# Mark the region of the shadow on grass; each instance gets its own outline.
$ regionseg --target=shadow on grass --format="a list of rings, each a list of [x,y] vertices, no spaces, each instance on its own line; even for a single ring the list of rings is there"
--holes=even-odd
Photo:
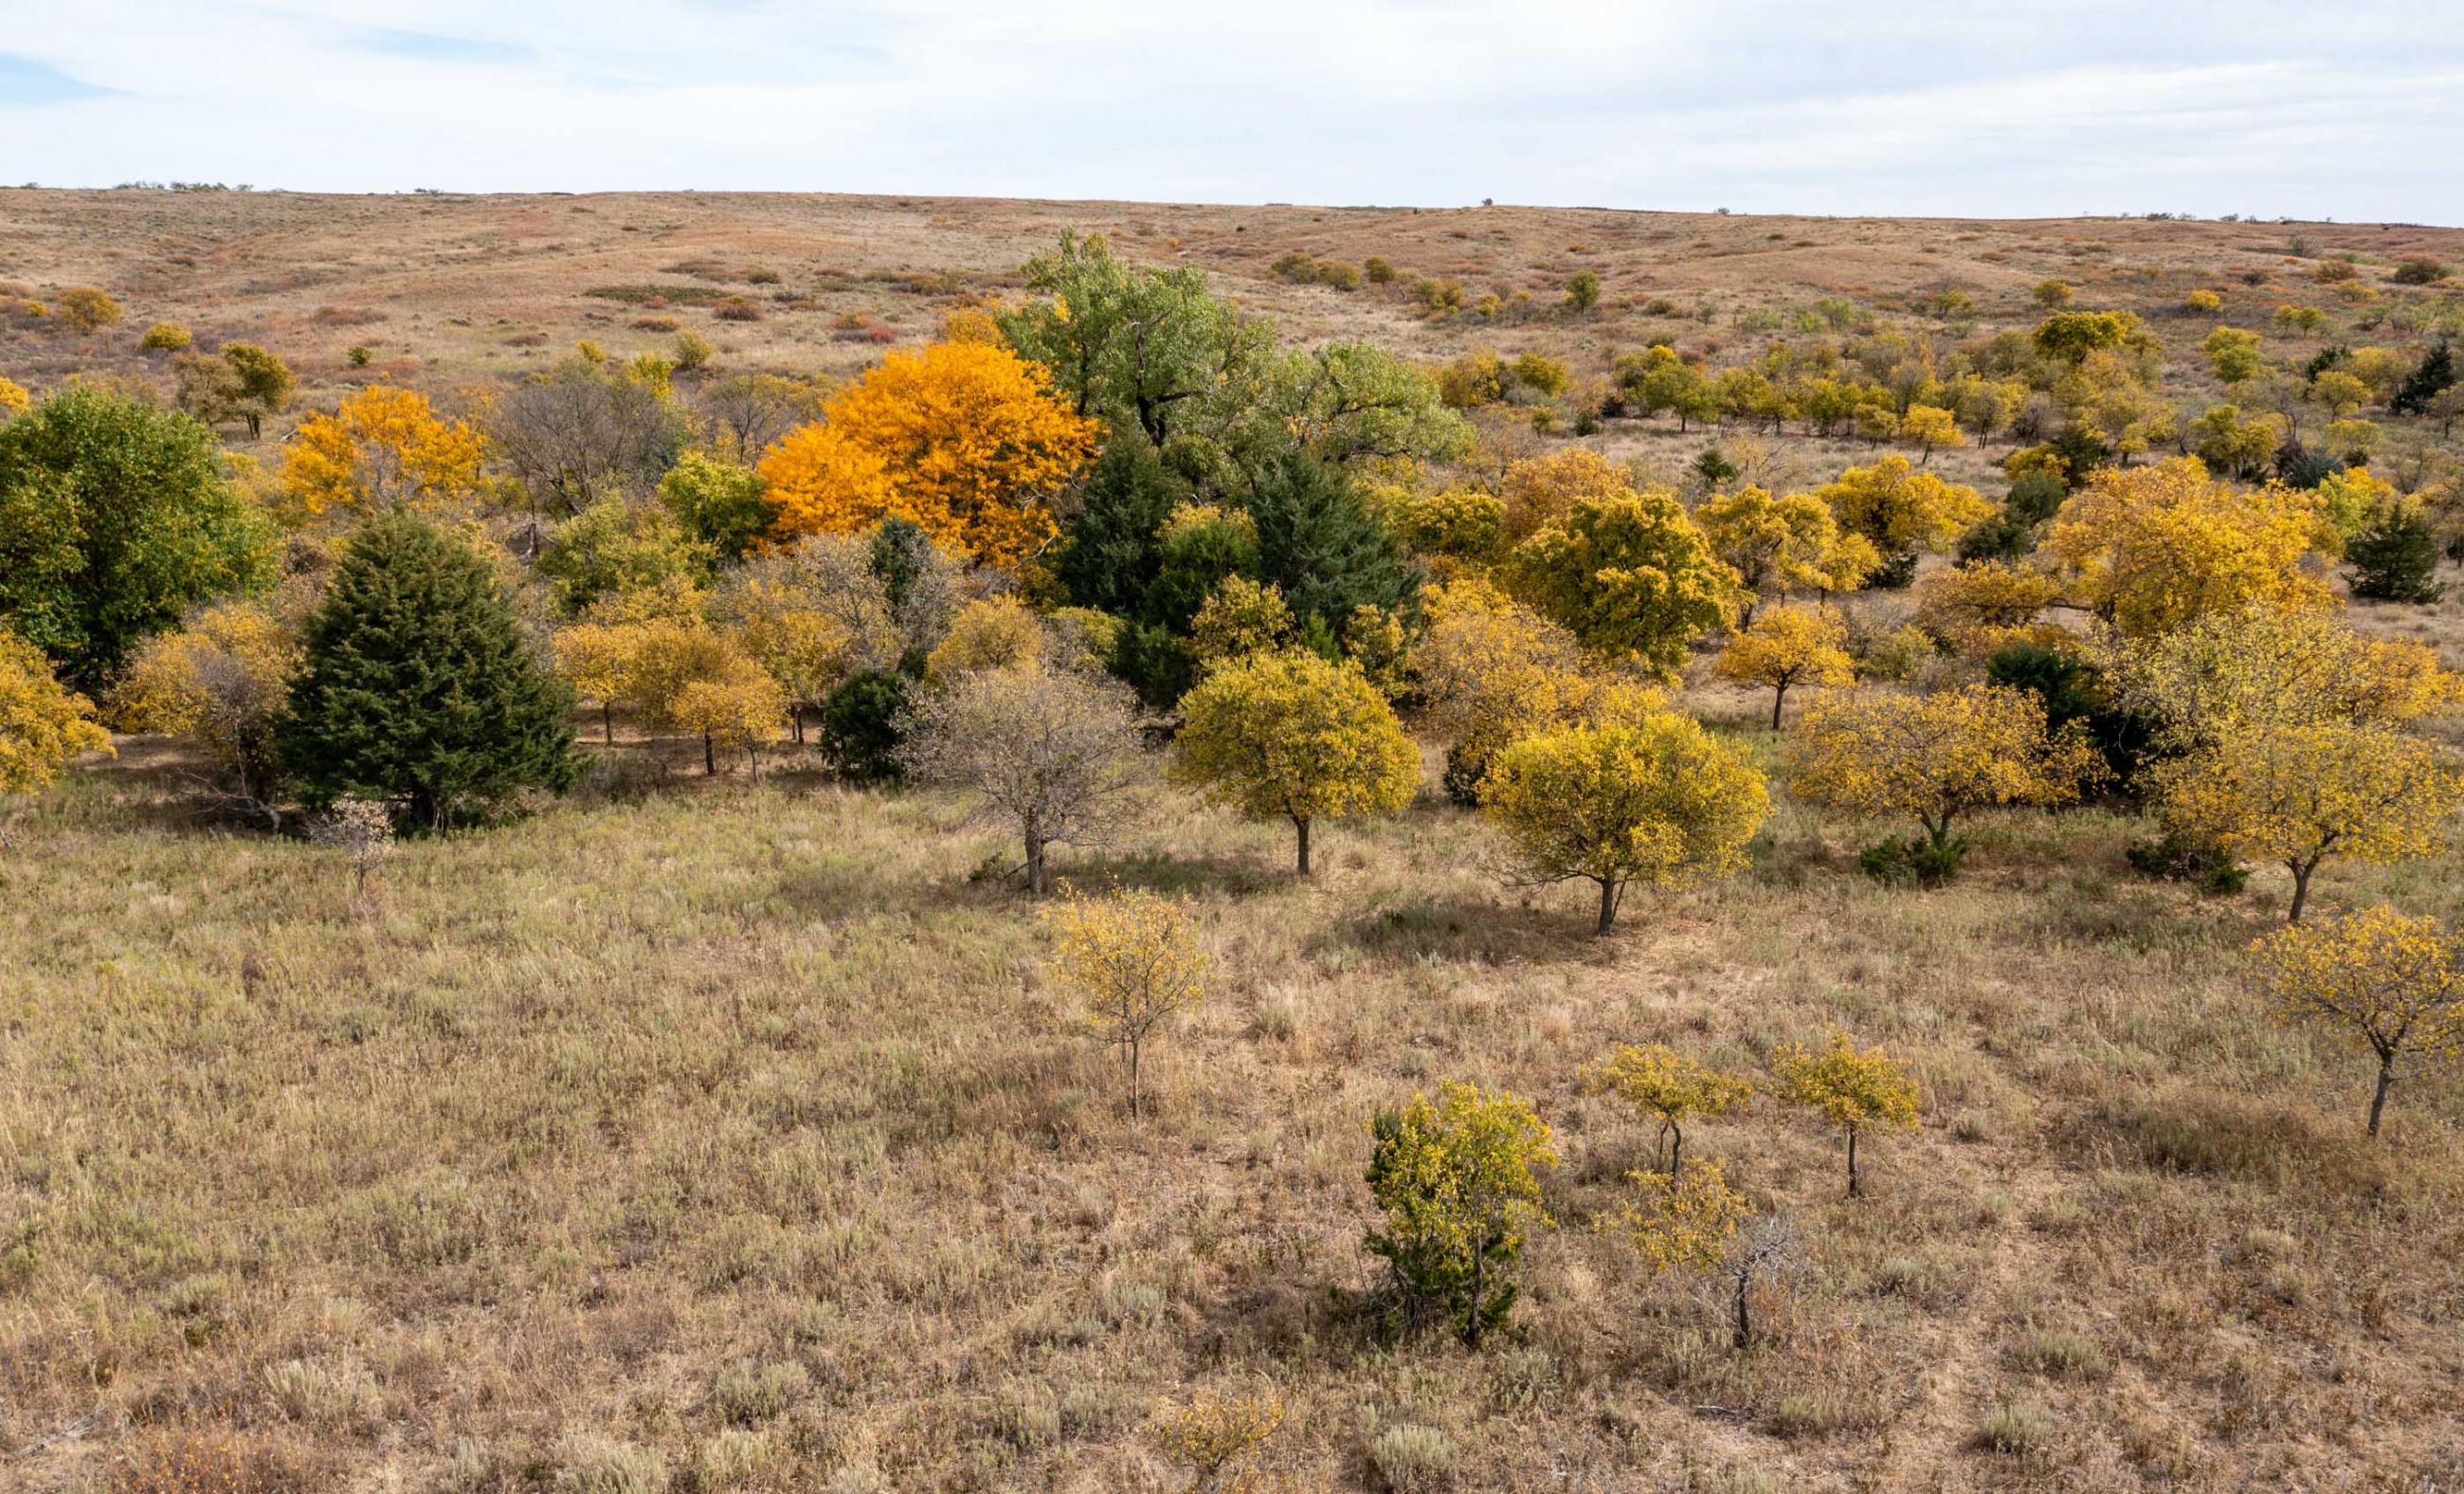
[[[2158,1171],[2255,1181],[2277,1189],[2297,1188],[2309,1195],[2373,1196],[2387,1189],[2390,1178],[2384,1154],[2362,1134],[2362,1113],[2358,1104],[2343,1134],[2322,1118],[2280,1103],[2209,1093],[2179,1091],[2158,1095],[2120,1096],[2106,1100],[2073,1123],[2069,1139],[2073,1147]]]
[[[1141,890],[1173,895],[1210,894],[1238,899],[1273,891],[1291,885],[1294,879],[1290,872],[1250,858],[1217,855],[1178,856],[1149,852],[1116,856],[1097,854],[1058,857],[1054,862],[1055,880],[1089,891]]]
[[[1372,908],[1332,925],[1318,940],[1319,948],[1346,948],[1377,956],[1489,965],[1573,962],[1596,965],[1614,964],[1622,952],[1626,925],[1606,938],[1593,937],[1591,914],[1571,907],[1523,906],[1468,895],[1417,898]]]

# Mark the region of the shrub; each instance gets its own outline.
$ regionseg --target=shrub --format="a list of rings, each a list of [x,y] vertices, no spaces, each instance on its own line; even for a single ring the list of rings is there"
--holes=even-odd
[[[1576,312],[1588,312],[1597,305],[1602,290],[1600,279],[1594,271],[1578,271],[1566,281],[1565,300],[1569,308]]]
[[[1362,282],[1362,272],[1358,267],[1345,261],[1324,260],[1315,264],[1315,275],[1318,281],[1332,288],[1347,291],[1358,290]]]
[[[677,330],[671,344],[671,354],[674,367],[678,371],[689,372],[697,370],[707,366],[715,351],[713,345],[698,333],[690,329]]]
[[[1954,880],[1964,861],[1969,843],[1963,836],[1939,842],[1914,836],[1886,838],[1859,852],[1859,865],[1865,874],[1886,884],[1910,884],[1928,889],[1939,887]]]
[[[762,1363],[743,1359],[720,1372],[713,1387],[712,1405],[723,1420],[739,1427],[755,1426],[779,1417],[808,1394],[812,1385],[809,1373],[802,1363],[792,1361]]]
[[[1365,260],[1363,270],[1368,282],[1375,285],[1385,285],[1393,283],[1397,275],[1391,263],[1383,256],[1372,256]]]
[[[714,315],[719,320],[737,323],[754,323],[763,320],[763,314],[759,306],[742,296],[730,296],[720,301],[715,308]]]
[[[346,360],[352,368],[367,368],[372,361],[373,351],[366,344],[351,346],[346,351]]]
[[[1450,1481],[1458,1460],[1458,1446],[1441,1430],[1419,1423],[1398,1422],[1375,1431],[1367,1448],[1366,1459],[1386,1488],[1396,1494],[1414,1494],[1438,1487]]]
[[[122,318],[122,308],[117,301],[102,290],[92,287],[76,287],[63,292],[58,299],[57,315],[62,323],[76,331],[87,332],[117,323]]]
[[[193,341],[192,333],[184,324],[174,322],[160,322],[149,326],[141,338],[141,346],[149,351],[177,351],[189,347]]]
[[[2242,891],[2247,881],[2247,871],[2215,847],[2188,839],[2176,832],[2167,831],[2157,836],[2135,840],[2125,848],[2125,858],[2132,869],[2146,877],[2189,882],[2211,895],[2234,895]]]
[[[2425,256],[2406,257],[2397,265],[2390,278],[2394,283],[2408,285],[2429,285],[2437,283],[2447,279],[2451,273],[2449,267],[2436,259]]]
[[[1400,1326],[1409,1328],[1442,1320],[1474,1349],[1486,1331],[1503,1324],[1516,1298],[1514,1280],[1527,1232],[1553,1224],[1541,1203],[1538,1174],[1557,1165],[1551,1130],[1520,1097],[1502,1091],[1485,1095],[1473,1083],[1448,1081],[1435,1102],[1420,1094],[1399,1110],[1383,1110],[1372,1117],[1373,1153],[1366,1176],[1374,1197],[1385,1215],[1385,1228],[1367,1233],[1364,1247],[1390,1261]]]

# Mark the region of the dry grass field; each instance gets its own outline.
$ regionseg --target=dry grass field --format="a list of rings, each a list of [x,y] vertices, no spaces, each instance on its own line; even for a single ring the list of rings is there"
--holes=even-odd
[[[946,794],[849,790],[791,748],[760,777],[702,775],[700,744],[583,734],[671,768],[646,796],[580,795],[500,829],[398,845],[359,891],[345,852],[206,825],[177,747],[139,737],[29,805],[0,847],[0,1488],[96,1494],[1186,1489],[1153,1432],[1165,1398],[1272,1388],[1288,1413],[1250,1469],[1258,1489],[2438,1491],[2464,1487],[2464,1074],[2426,1069],[2398,1087],[2382,1139],[2364,1137],[2368,1059],[2264,1013],[2242,951],[2282,920],[2290,880],[2267,867],[2228,899],[2134,875],[2123,853],[2148,823],[2104,807],[1980,815],[1963,879],[1940,892],[1887,888],[1859,873],[1856,851],[1888,829],[1777,800],[1747,874],[1697,892],[1631,896],[1617,934],[1594,940],[1587,890],[1507,891],[1489,829],[1439,793],[1436,744],[1419,801],[1395,819],[1321,827],[1317,876],[1291,876],[1287,826],[1247,824],[1168,792],[1110,853],[1062,853],[1070,883],[1187,894],[1221,974],[1206,1005],[1150,1053],[1146,1118],[1043,968],[1047,937],[1004,868],[1017,852]],[[79,369],[141,368],[132,329],[160,318],[275,347],[318,404],[364,376],[443,389],[547,365],[583,336],[627,353],[666,340],[599,287],[656,286],[731,368],[847,373],[988,291],[1067,227],[1101,230],[1142,260],[1193,262],[1298,340],[1355,334],[1434,361],[1484,346],[1556,352],[1589,373],[1659,329],[1733,350],[1755,318],[1836,295],[1909,319],[1930,292],[1966,290],[1981,330],[2034,323],[2030,287],[2054,275],[2166,330],[2177,381],[2206,377],[2167,319],[2190,286],[2227,284],[2241,325],[2311,289],[2284,250],[2464,260],[2464,231],[2160,221],[1901,222],[1534,210],[1333,210],[679,194],[504,198],[0,190],[0,282],[108,287],[133,323],[89,339],[0,328],[0,371],[39,387]],[[1867,1142],[1865,1198],[1847,1199],[1837,1136],[1767,1100],[1687,1137],[1800,1233],[1804,1271],[1761,1291],[1766,1341],[1736,1352],[1711,1282],[1648,1275],[1595,1224],[1653,1153],[1652,1130],[1580,1081],[1613,1043],[1660,1041],[1767,1081],[1775,1051],[1841,1030],[1907,1057],[1924,1090],[1922,1126]],[[1510,1327],[1479,1354],[1442,1335],[1393,1344],[1344,1308],[1384,1271],[1363,1248],[1370,1114],[1457,1077],[1529,1096],[1562,1150]],[[1271,269],[1295,251],[1533,294],[1529,316],[1428,322],[1400,291],[1293,285]],[[2464,851],[2393,868],[2330,863],[2315,894],[2324,913],[2381,900],[2453,914]],[[1680,702],[1776,768],[1765,702],[1698,671]],[[2355,607],[2364,630],[2430,640],[2464,668],[2464,585],[2433,607]],[[1677,463],[1705,442],[1656,421],[1613,426],[1607,448]],[[1818,480],[1865,449],[1790,435],[1771,452]],[[1553,312],[1565,277],[1589,267],[1608,284],[1596,315]],[[698,287],[757,300],[760,321],[715,322]],[[1935,463],[1975,479],[2001,452],[1968,450]]]
[[[1883,890],[1854,871],[1865,828],[1785,805],[1740,881],[1634,906],[1620,935],[1594,942],[1581,895],[1511,896],[1484,873],[1485,829],[1429,794],[1400,820],[1336,830],[1314,885],[1288,877],[1284,833],[1172,802],[1114,856],[1070,858],[1073,881],[1188,892],[1224,973],[1208,1008],[1157,1050],[1150,1119],[1132,1124],[1110,1058],[1072,1028],[1040,969],[1041,930],[1014,890],[970,873],[1006,849],[938,796],[855,793],[791,770],[751,784],[684,773],[645,803],[575,803],[495,834],[405,845],[357,897],[340,852],[199,830],[161,747],[132,739],[120,765],[79,774],[16,838],[0,928],[0,1132],[8,1158],[0,1276],[0,1442],[15,1487],[162,1489],[177,1458],[228,1460],[262,1488],[1177,1488],[1145,1432],[1155,1402],[1196,1387],[1277,1386],[1290,1412],[1259,1470],[1282,1488],[2438,1488],[2464,1477],[2454,1263],[2464,1240],[2464,1082],[2405,1085],[2382,1144],[2362,1139],[2363,1061],[2264,1018],[2237,955],[2281,910],[2280,885],[2219,903],[2131,876],[2120,853],[2135,823],[2092,810],[1982,822],[1969,879],[1939,894]],[[1649,1280],[1588,1224],[1650,1151],[1649,1129],[1579,1089],[1577,1070],[1616,1041],[1661,1040],[1757,1074],[1776,1045],[1838,1027],[1908,1054],[1923,1079],[1924,1126],[1872,1148],[1867,1199],[1845,1199],[1836,1139],[1767,1104],[1692,1139],[1799,1222],[1810,1270],[1766,1302],[1775,1336],[1749,1354],[1729,1351],[1718,1303],[1682,1279]],[[1375,1282],[1361,1248],[1368,1113],[1451,1076],[1531,1095],[1566,1153],[1512,1330],[1489,1351],[1376,1342],[1329,1298]],[[2330,902],[2451,900],[2453,858],[2331,877]],[[1381,1432],[1428,1426],[1432,1467],[1381,1467]],[[1760,748],[1751,702],[1697,702]]]

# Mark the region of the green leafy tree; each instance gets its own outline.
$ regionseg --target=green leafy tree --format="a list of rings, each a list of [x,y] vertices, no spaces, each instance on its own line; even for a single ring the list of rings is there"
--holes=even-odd
[[[719,561],[732,562],[742,560],[776,518],[776,508],[765,500],[763,479],[756,470],[700,450],[688,450],[661,479],[657,491],[661,502],[693,538]]]
[[[526,640],[506,590],[486,559],[406,510],[375,515],[352,539],[308,625],[289,713],[277,729],[278,747],[312,805],[321,807],[346,795],[385,802],[406,830],[438,830],[526,789],[563,790],[578,772],[571,725],[573,692]]]
[[[904,774],[900,755],[908,690],[906,677],[891,671],[865,669],[854,672],[829,694],[823,705],[819,743],[824,756],[841,775],[857,783],[894,783]]]
[[[1473,1349],[1510,1313],[1517,1290],[1513,1278],[1528,1233],[1553,1224],[1541,1203],[1539,1176],[1557,1163],[1551,1133],[1522,1099],[1505,1091],[1487,1095],[1469,1082],[1448,1081],[1434,1102],[1422,1094],[1398,1110],[1381,1111],[1372,1120],[1373,1151],[1366,1181],[1386,1217],[1385,1228],[1368,1232],[1365,1247],[1391,1263],[1404,1320],[1411,1327],[1440,1316]]]
[[[287,409],[297,385],[294,375],[279,357],[260,346],[243,342],[224,345],[220,354],[234,375],[238,414],[245,420],[252,440],[260,436],[263,419]]]
[[[1578,271],[1566,281],[1565,300],[1569,308],[1578,313],[1588,312],[1596,306],[1600,299],[1602,286],[1599,277],[1594,271]]]
[[[1163,566],[1161,532],[1176,509],[1189,499],[1188,485],[1171,474],[1148,442],[1111,440],[1089,475],[1077,513],[1067,521],[1051,569],[1072,602],[1123,616],[1136,616]]]
[[[2442,598],[2447,588],[2433,580],[2440,558],[2436,534],[2419,503],[2400,502],[2384,504],[2362,530],[2345,542],[2348,579],[2354,595],[2365,598],[2420,604],[2434,603]]]
[[[90,686],[118,670],[143,636],[172,627],[195,604],[263,584],[272,572],[272,526],[227,482],[212,434],[195,420],[103,387],[72,383],[0,428],[0,618],[57,661],[71,680]]]

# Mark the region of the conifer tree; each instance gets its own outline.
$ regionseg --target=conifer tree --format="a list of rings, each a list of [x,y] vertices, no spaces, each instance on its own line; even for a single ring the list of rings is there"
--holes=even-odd
[[[2369,524],[2346,542],[2347,572],[2354,596],[2372,599],[2425,604],[2437,602],[2446,590],[2432,579],[2440,558],[2434,532],[2417,503],[2397,502],[2387,505]]]
[[[278,730],[281,752],[314,806],[347,795],[386,802],[405,830],[436,830],[523,787],[563,790],[575,777],[571,689],[539,658],[521,632],[509,596],[484,558],[411,513],[380,513],[356,536],[334,572],[325,599],[309,622],[290,714]]]

